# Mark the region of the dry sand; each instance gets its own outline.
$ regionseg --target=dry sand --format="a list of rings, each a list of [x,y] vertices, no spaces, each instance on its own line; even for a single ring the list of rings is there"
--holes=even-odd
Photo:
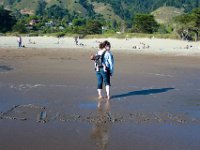
[[[167,150],[199,150],[200,145],[199,141],[200,137],[200,103],[199,99],[200,95],[200,56],[179,56],[135,53],[136,50],[118,51],[113,51],[115,58],[115,73],[112,79],[112,98],[109,104],[103,101],[100,109],[97,109],[96,86],[96,79],[93,64],[89,59],[90,54],[95,52],[90,48],[54,48],[45,49],[33,48],[1,48],[0,53],[0,150],[63,150],[65,149],[90,150],[96,149],[119,150],[123,149],[152,150],[158,149]]]
[[[22,37],[23,45],[29,48],[66,48],[87,49],[96,50],[98,47],[99,42],[101,42],[105,40],[109,40],[111,42],[113,51],[130,51],[135,53],[144,54],[154,54],[158,55],[162,54],[187,56],[196,55],[200,55],[200,42],[190,42],[178,40],[162,39],[137,38],[123,39],[107,38],[103,39],[79,39],[79,45],[75,44],[74,38],[66,37],[62,38],[50,37]],[[18,44],[17,43],[17,37],[0,37],[0,48],[17,48]]]

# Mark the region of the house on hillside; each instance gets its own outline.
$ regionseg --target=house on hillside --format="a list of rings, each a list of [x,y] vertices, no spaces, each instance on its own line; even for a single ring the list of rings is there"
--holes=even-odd
[[[50,22],[46,22],[45,25],[47,27],[52,27],[56,25],[56,23],[52,21],[48,21]]]
[[[32,26],[40,22],[38,21],[40,20],[35,19],[31,19],[33,20],[30,20],[29,25]]]
[[[23,9],[19,11],[21,12],[20,13],[23,15],[34,15],[33,10]]]

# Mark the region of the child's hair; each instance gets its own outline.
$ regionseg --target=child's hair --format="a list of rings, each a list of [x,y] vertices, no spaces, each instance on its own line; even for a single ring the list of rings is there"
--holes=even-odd
[[[99,46],[100,49],[106,48],[105,47],[104,43],[100,43]]]
[[[102,42],[104,43],[104,47],[108,46],[111,47],[111,46],[110,42],[106,40],[107,41]]]

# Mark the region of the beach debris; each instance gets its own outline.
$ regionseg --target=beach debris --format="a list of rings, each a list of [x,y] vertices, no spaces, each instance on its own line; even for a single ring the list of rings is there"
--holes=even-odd
[[[111,114],[111,112],[103,112],[105,113],[100,113],[96,115],[87,116],[86,119],[82,119],[85,121],[89,122],[93,124],[102,124],[113,123],[121,121],[121,119],[119,118],[115,118],[114,115]]]
[[[30,38],[28,41],[28,44],[36,44],[36,42],[31,40]]]
[[[153,113],[154,117],[154,119],[161,123],[162,121],[163,123],[163,119],[156,113]]]
[[[111,122],[112,122],[116,121],[112,118],[111,112],[107,112],[106,115],[107,115],[107,119]]]
[[[187,45],[183,48],[186,49],[192,49],[194,47],[191,45]]]
[[[16,115],[15,117],[13,114],[14,110],[18,107],[20,106],[18,105],[14,105],[11,109],[5,112],[2,112],[0,116],[1,119],[17,120],[27,120],[27,118],[25,117],[21,117]]]
[[[47,115],[46,111],[41,111],[37,116],[37,122],[42,123],[46,123],[47,121]]]
[[[54,121],[59,119],[60,115],[60,113],[58,111],[55,115],[55,116],[52,117],[51,120]]]
[[[20,120],[22,121],[34,119],[34,117],[36,114],[38,112],[44,109],[45,107],[38,106],[33,104],[29,104],[25,105],[15,105],[5,112],[2,112],[0,116],[2,120],[3,119],[16,120]]]
[[[181,124],[187,124],[189,123],[200,124],[200,118],[192,116],[186,113],[181,112],[177,113],[163,112],[151,112],[147,113],[143,112],[137,112],[117,113],[113,113],[106,111],[98,111],[98,113],[90,112],[89,114],[81,115],[77,113],[67,113],[55,112],[51,110],[49,110],[45,107],[32,104],[29,104],[25,105],[15,105],[8,110],[4,112],[0,112],[0,118],[1,120],[5,119],[22,121],[31,120],[29,121],[34,121],[36,116],[36,122],[41,123],[46,123],[51,121],[66,122],[88,122],[92,124],[102,124],[132,122],[137,124],[137,123],[141,124],[152,123],[160,123]]]
[[[3,119],[3,112],[0,112],[0,119]]]
[[[29,119],[22,117],[16,117],[4,116],[3,119],[15,120],[19,120],[24,121]]]
[[[87,46],[85,44],[81,43],[80,42],[79,46]]]
[[[76,121],[80,120],[81,116],[82,115],[76,114],[60,114],[57,120],[62,121],[60,122],[65,122]]]
[[[41,87],[42,87],[46,86],[42,84],[33,84],[35,85],[27,84],[21,84],[17,85],[11,84],[8,86],[12,89],[13,89],[21,91],[26,91],[26,92],[33,89]]]
[[[136,49],[149,49],[151,47],[149,45],[142,42],[140,42],[139,45],[135,45],[131,48]]]

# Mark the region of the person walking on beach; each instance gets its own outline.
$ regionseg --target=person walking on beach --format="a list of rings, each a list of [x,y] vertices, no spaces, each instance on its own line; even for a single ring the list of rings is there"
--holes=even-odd
[[[99,49],[96,55],[92,55],[91,58],[91,60],[94,60],[95,64],[96,75],[97,79],[97,85],[98,99],[103,99],[102,92],[103,86],[103,82],[104,82],[106,90],[107,98],[107,100],[110,100],[110,88],[111,84],[110,82],[110,78],[113,74],[114,72],[114,58],[110,50],[111,48],[111,46],[110,42],[106,41],[103,41],[105,42],[99,44]]]
[[[22,37],[20,36],[19,35],[17,39],[18,45],[18,47],[22,47]]]
[[[75,42],[77,46],[79,41],[79,36],[75,36]]]

